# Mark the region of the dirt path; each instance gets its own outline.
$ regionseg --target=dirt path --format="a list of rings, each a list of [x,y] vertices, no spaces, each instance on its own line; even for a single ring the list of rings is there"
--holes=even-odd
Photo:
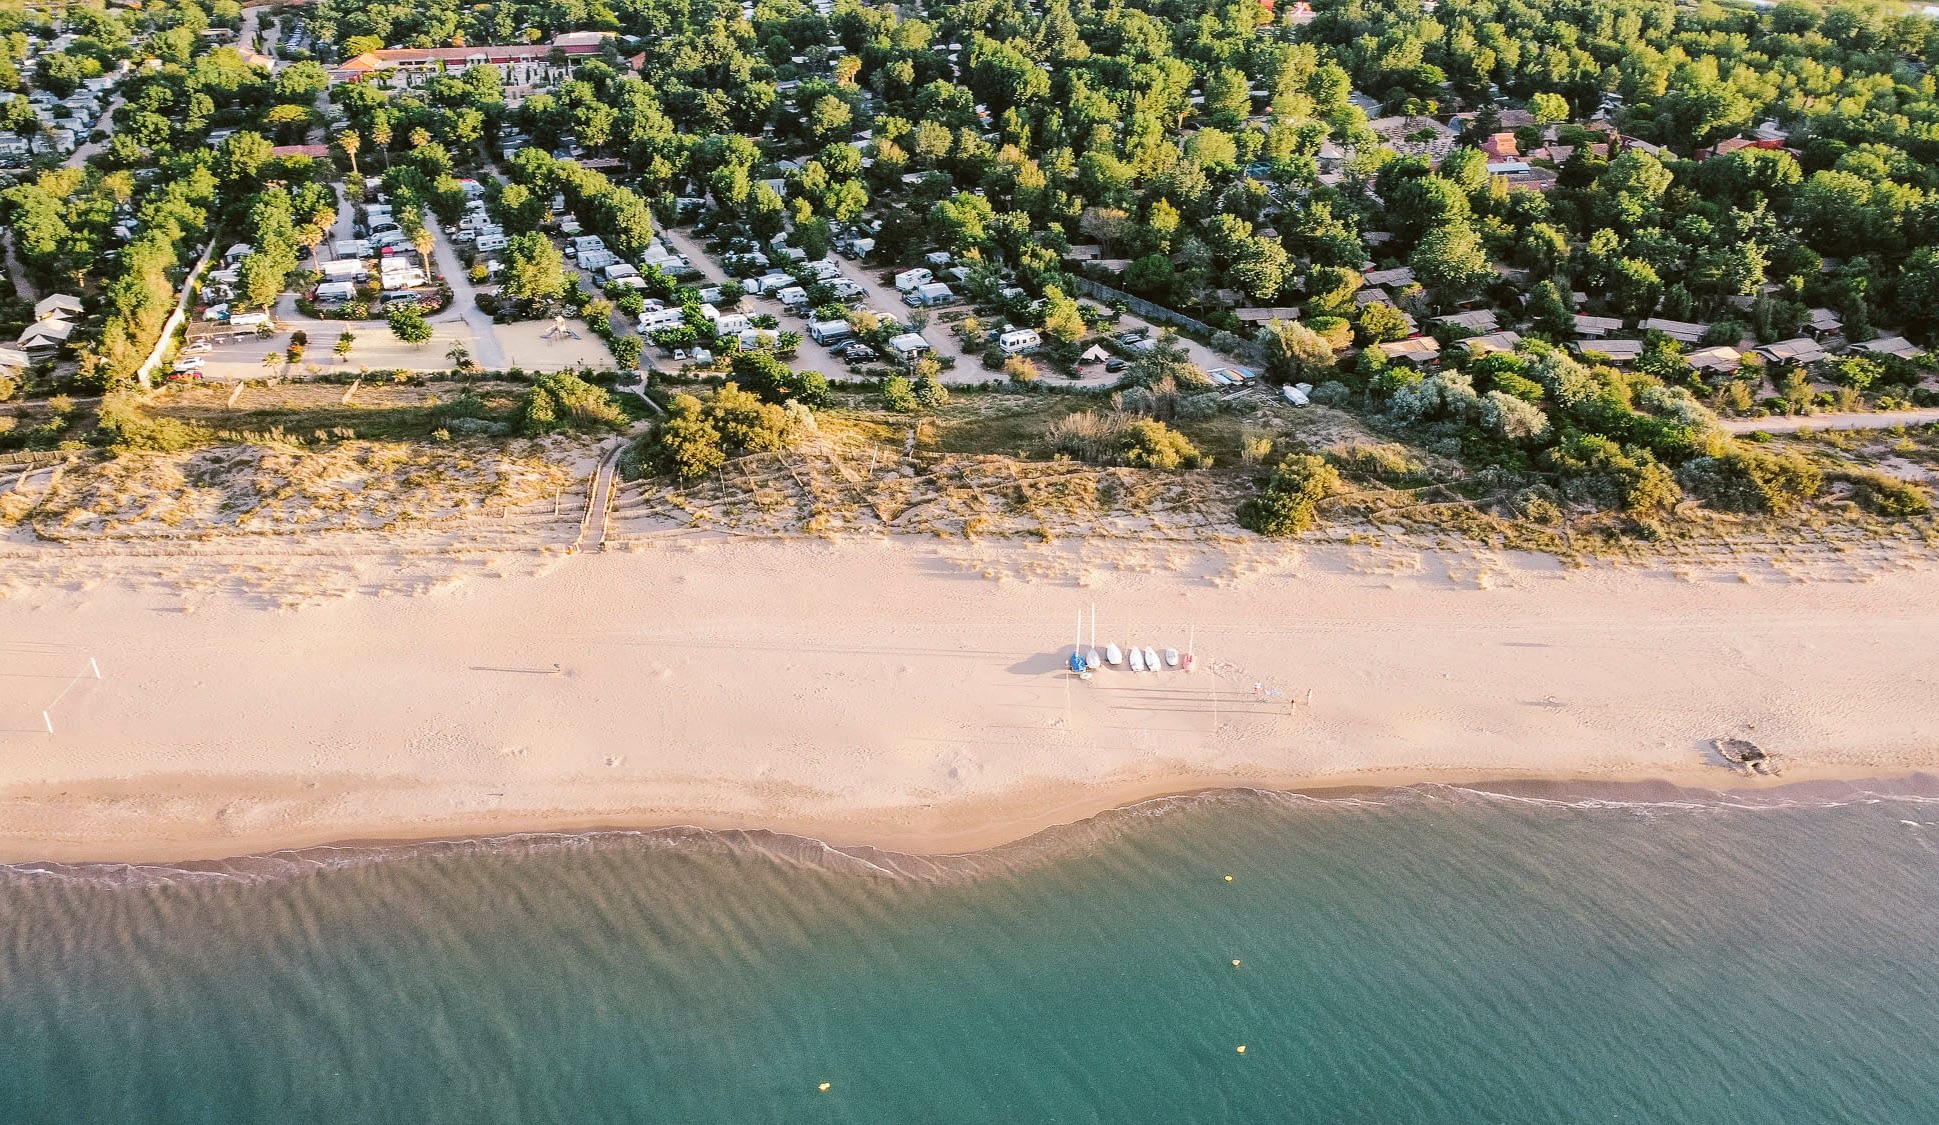
[[[1939,408],[1912,409],[1863,413],[1844,413],[1775,417],[1723,419],[1720,424],[1728,432],[1735,434],[1761,432],[1774,434],[1793,433],[1805,430],[1866,430],[1939,423]]]

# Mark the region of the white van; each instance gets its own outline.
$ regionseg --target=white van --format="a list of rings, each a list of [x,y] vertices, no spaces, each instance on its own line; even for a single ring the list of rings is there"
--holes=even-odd
[[[496,234],[480,235],[476,243],[476,249],[481,252],[489,252],[504,249],[508,244],[508,238],[501,233]]]
[[[918,267],[898,273],[894,278],[894,284],[896,289],[904,294],[913,292],[921,286],[933,282],[933,272],[927,268]]]
[[[326,279],[333,282],[358,281],[368,277],[368,272],[361,260],[355,259],[341,259],[323,263],[321,272]]]
[[[348,302],[354,299],[356,292],[356,284],[350,281],[326,281],[317,286],[313,294],[313,300],[318,303]]]

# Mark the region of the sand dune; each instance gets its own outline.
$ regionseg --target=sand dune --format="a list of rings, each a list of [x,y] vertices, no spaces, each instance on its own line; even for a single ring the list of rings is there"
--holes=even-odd
[[[1923,568],[1886,569],[1863,580],[1802,582],[1774,572],[1679,574],[1626,567],[1566,571],[1550,561],[1338,549],[1284,551],[882,540],[833,542],[674,538],[634,552],[611,552],[414,587],[421,596],[350,595],[295,611],[226,587],[179,590],[141,579],[154,559],[82,558],[86,580],[13,586],[0,616],[0,859],[186,859],[334,841],[604,825],[762,826],[907,850],[970,850],[1156,793],[1229,785],[1389,784],[1420,780],[1662,778],[1698,786],[1745,784],[1703,748],[1714,735],[1745,734],[1787,757],[1786,780],[1907,773],[1939,766],[1938,577]],[[1084,684],[1060,673],[1079,613],[1095,603],[1103,641],[1197,648],[1199,671],[1140,676],[1111,670]],[[354,567],[357,561],[320,554],[287,560],[290,568]]]

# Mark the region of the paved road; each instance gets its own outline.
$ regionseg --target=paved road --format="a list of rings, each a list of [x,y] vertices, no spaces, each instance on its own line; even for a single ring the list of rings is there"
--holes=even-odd
[[[437,268],[452,289],[453,301],[451,307],[427,319],[435,324],[461,320],[470,327],[476,340],[476,351],[472,359],[483,369],[501,371],[509,367],[492,318],[476,305],[476,291],[440,224],[433,220],[431,224],[435,237],[433,255]]]
[[[88,158],[104,150],[113,131],[113,114],[123,103],[122,97],[117,94],[109,102],[100,118],[81,138],[83,142],[75,150],[63,163],[65,167],[77,168],[83,165]],[[101,142],[92,142],[85,139],[95,131],[99,131],[105,134]]]
[[[1891,411],[1724,419],[1720,423],[1727,432],[1738,434],[1761,432],[1776,434],[1802,431],[1886,429],[1902,425],[1909,426],[1939,423],[1939,407]]]

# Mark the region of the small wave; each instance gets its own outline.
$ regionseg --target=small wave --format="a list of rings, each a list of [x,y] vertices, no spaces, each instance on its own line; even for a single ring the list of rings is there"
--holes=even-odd
[[[897,881],[950,882],[1017,872],[1076,852],[1114,843],[1154,822],[1225,808],[1254,807],[1340,813],[1394,810],[1427,804],[1472,803],[1574,811],[1664,815],[1830,810],[1860,804],[1939,805],[1939,778],[1916,775],[1881,789],[1858,788],[1855,783],[1804,782],[1763,791],[1683,789],[1663,783],[1599,783],[1589,787],[1551,781],[1460,785],[1444,783],[1311,790],[1227,787],[1149,798],[1046,829],[1010,843],[977,852],[925,855],[861,846],[839,846],[812,837],[761,829],[710,829],[687,825],[634,829],[509,833],[477,837],[312,846],[213,861],[158,863],[32,861],[0,865],[0,885],[45,883],[130,888],[267,884],[395,862],[435,862],[482,857],[535,857],[568,852],[621,851],[645,848],[748,857],[821,873]]]

